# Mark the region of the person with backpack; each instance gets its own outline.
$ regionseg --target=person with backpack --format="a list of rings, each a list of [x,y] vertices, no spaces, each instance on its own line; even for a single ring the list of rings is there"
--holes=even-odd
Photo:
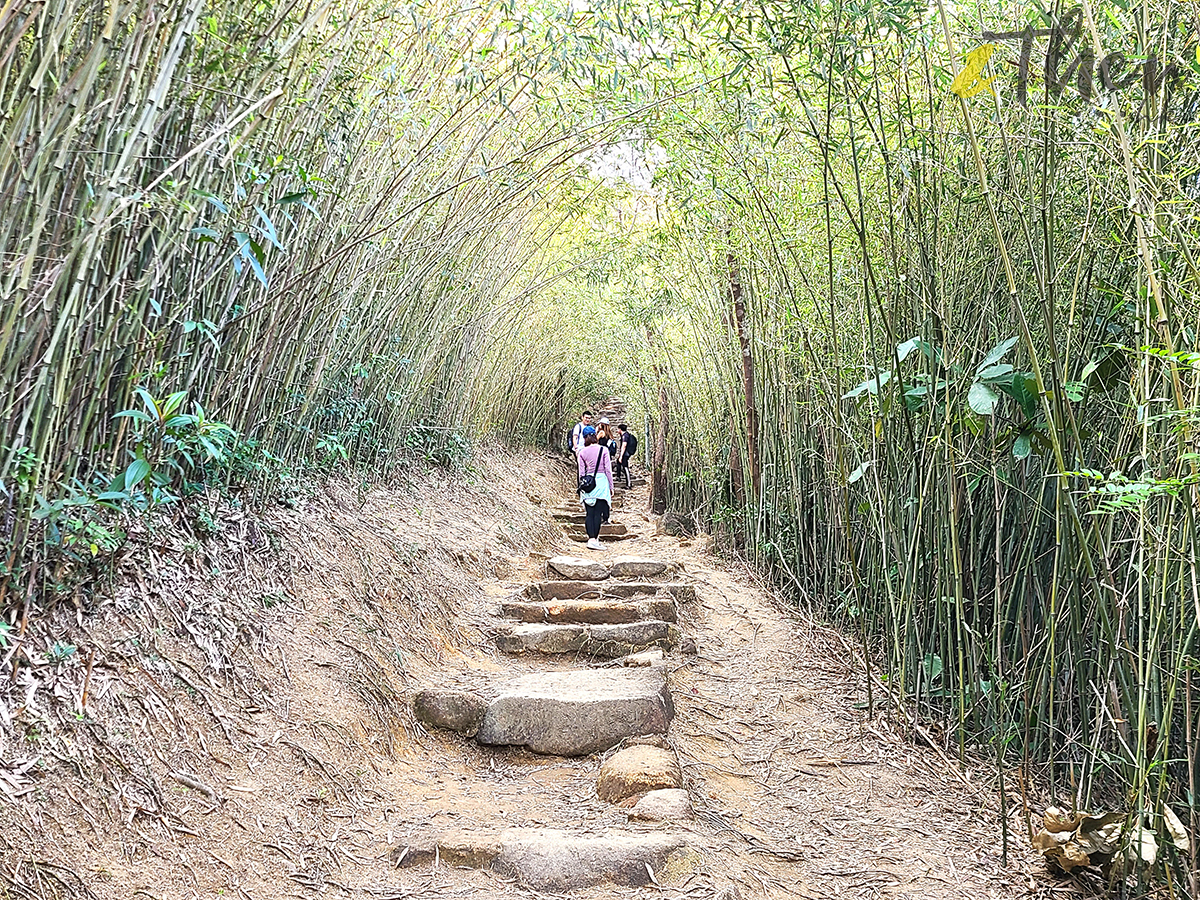
[[[618,425],[619,432],[618,449],[617,454],[622,468],[626,468],[630,460],[637,451],[638,441],[635,435],[630,432],[626,424],[622,423]]]
[[[597,550],[603,549],[599,539],[602,524],[609,519],[613,482],[612,463],[609,451],[597,441],[596,429],[588,425],[582,428],[583,446],[577,454],[579,496],[585,507],[585,529],[588,539],[586,546],[590,549]]]
[[[570,434],[569,443],[569,451],[577,456],[584,445],[582,433],[584,428],[591,427],[592,414],[591,411],[584,411],[580,417],[580,421],[576,423]]]

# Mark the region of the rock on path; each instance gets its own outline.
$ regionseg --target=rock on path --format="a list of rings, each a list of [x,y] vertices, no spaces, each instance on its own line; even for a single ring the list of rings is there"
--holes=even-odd
[[[475,739],[481,744],[523,746],[537,753],[576,756],[604,750],[631,736],[665,733],[674,711],[664,672],[655,668],[563,671],[522,676],[502,685],[500,694],[489,704]]]
[[[663,833],[636,833],[616,830],[597,835],[578,835],[555,829],[513,828],[492,836],[461,832],[445,836],[438,840],[438,850],[441,860],[450,865],[485,868],[516,878],[526,887],[541,891],[565,891],[605,883],[621,886],[639,886],[647,884],[668,866],[673,857],[680,858],[687,856],[683,836]]]
[[[621,750],[604,762],[597,780],[597,797],[613,804],[642,793],[664,789],[679,789],[682,785],[682,774],[674,752],[664,747],[649,745],[634,745]]]
[[[654,577],[665,573],[669,567],[668,563],[660,560],[630,556],[624,556],[613,559],[608,568],[610,577],[636,577],[641,578]]]
[[[581,653],[592,657],[612,659],[650,648],[669,648],[680,643],[679,631],[665,621],[638,621],[621,624],[580,625],[576,624],[529,624],[516,626],[497,636],[496,645],[502,652],[519,654],[529,652],[548,654]]]
[[[605,581],[601,583],[573,580],[569,581],[548,581],[527,586],[522,593],[525,598],[533,601],[568,600],[586,597],[630,599],[636,597],[666,595],[681,603],[696,602],[695,586],[679,582],[654,583],[628,582],[621,583]]]
[[[650,791],[643,795],[630,810],[628,816],[630,820],[648,822],[679,821],[691,819],[695,816],[686,790],[675,788],[664,788]]]
[[[563,600],[539,603],[516,601],[507,601],[501,604],[500,613],[507,618],[529,623],[617,624],[649,620],[655,620],[673,623],[679,619],[675,602],[668,597],[634,601],[612,600]]]
[[[608,577],[608,568],[601,562],[578,557],[562,556],[551,557],[547,562],[547,569],[549,573],[556,573],[562,577],[574,580],[600,580]]]

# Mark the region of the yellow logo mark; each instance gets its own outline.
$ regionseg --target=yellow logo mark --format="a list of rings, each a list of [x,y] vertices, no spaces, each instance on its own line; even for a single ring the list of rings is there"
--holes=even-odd
[[[981,77],[981,73],[995,50],[995,44],[985,44],[970,52],[967,56],[965,65],[954,80],[951,86],[951,90],[962,98],[969,98],[986,90],[994,94],[993,90],[990,86],[996,75],[986,79]]]

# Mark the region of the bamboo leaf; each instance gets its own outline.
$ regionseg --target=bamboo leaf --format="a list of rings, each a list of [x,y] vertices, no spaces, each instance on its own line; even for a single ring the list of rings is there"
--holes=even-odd
[[[124,476],[124,489],[126,492],[131,491],[151,472],[151,467],[148,461],[140,457],[133,461],[125,471]]]
[[[854,484],[862,478],[874,463],[874,460],[867,460],[854,469],[847,477],[847,484]]]
[[[240,256],[248,264],[255,275],[265,288],[269,287],[267,277],[263,265],[265,254],[261,246],[251,238],[248,233],[235,231],[234,236],[238,243],[238,249]]]

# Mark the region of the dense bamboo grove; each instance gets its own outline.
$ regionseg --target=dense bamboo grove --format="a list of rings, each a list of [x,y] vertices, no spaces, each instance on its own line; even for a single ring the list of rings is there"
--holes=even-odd
[[[16,576],[0,588],[0,607],[56,589],[54,572],[41,571],[41,537],[71,559],[98,555],[118,541],[99,521],[106,512],[158,506],[213,478],[236,482],[355,463],[380,468],[405,452],[446,460],[465,447],[473,362],[497,311],[490,300],[544,239],[547,208],[537,202],[582,140],[527,115],[529,80],[474,51],[493,15],[439,7],[384,9],[368,4],[258,4],[248,11],[200,1],[169,5],[63,1],[3,6],[0,69],[3,302],[0,306],[0,475],[4,483],[5,569]]]
[[[1198,360],[1196,17],[1180,7],[1083,6],[1077,44],[1092,67],[1114,48],[1143,61],[1142,78],[1084,97],[1075,75],[1058,88],[1036,69],[1022,107],[1010,66],[994,65],[998,93],[959,97],[949,88],[963,58],[946,48],[986,29],[1020,32],[1028,20],[1004,21],[1001,8],[981,4],[974,23],[951,23],[938,6],[920,23],[888,21],[888,7],[833,10],[802,37],[763,17],[727,58],[758,63],[736,91],[699,99],[655,135],[679,162],[714,178],[663,180],[666,202],[684,209],[664,284],[694,272],[688,286],[701,361],[677,386],[672,440],[673,504],[712,522],[800,602],[855,628],[882,675],[871,701],[911,709],[944,725],[949,746],[963,757],[985,752],[1021,782],[1040,781],[1069,807],[1135,809],[1158,829],[1160,857],[1181,876],[1174,887],[1196,895],[1195,856],[1176,852],[1159,812],[1167,802],[1196,830],[1197,733],[1200,697],[1195,684],[1200,597],[1196,568]],[[720,42],[720,27],[692,18],[698,39]],[[696,239],[696,217],[729,240]],[[894,42],[877,39],[886,26],[910,35]],[[1018,61],[1020,42],[996,52]],[[753,366],[742,361],[747,329]]]
[[[357,466],[383,471],[407,453],[446,463],[484,432],[552,442],[584,403],[616,391],[654,421],[664,469],[654,503],[695,520],[772,577],[790,599],[853,630],[872,673],[869,701],[962,758],[993,758],[1007,810],[1042,790],[1068,808],[1121,810],[1157,832],[1156,861],[1133,866],[1120,891],[1198,896],[1196,851],[1175,848],[1162,815],[1165,803],[1197,834],[1200,583],[1195,530],[1200,394],[1197,138],[1200,10],[1162,0],[1026,7],[1003,3],[625,3],[384,7],[325,4],[226,10],[213,3],[111,5],[64,1],[1,8],[0,97],[3,281],[0,350],[7,581],[0,610],[53,601],[64,559],[101,555],[113,518],[169,506],[193,487],[265,485]],[[614,146],[637,164],[605,165]]]

